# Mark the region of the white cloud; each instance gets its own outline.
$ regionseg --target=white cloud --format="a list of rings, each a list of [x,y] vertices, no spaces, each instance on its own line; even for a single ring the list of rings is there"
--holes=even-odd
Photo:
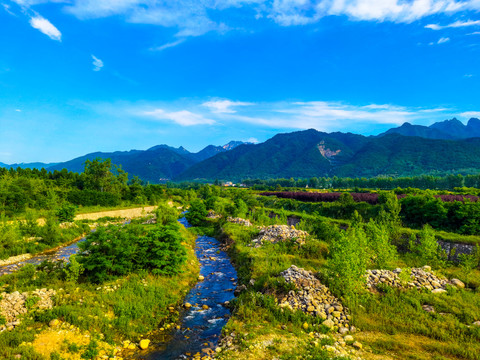
[[[181,37],[199,36],[212,31],[224,32],[230,29],[228,25],[222,22],[223,11],[231,11],[242,7],[251,10],[241,15],[250,14],[252,19],[270,19],[280,25],[285,26],[305,25],[315,23],[327,16],[346,16],[353,21],[375,21],[379,22],[388,21],[399,23],[410,23],[432,15],[451,15],[467,11],[480,11],[480,0],[165,0],[161,1],[155,0],[13,0],[19,4],[27,7],[46,2],[65,3],[64,7],[66,11],[81,19],[103,18],[113,16],[120,17],[131,23],[148,24],[177,29],[176,37]],[[478,21],[469,20],[467,21],[457,21],[449,25],[443,26],[436,24],[430,24],[425,27],[435,30],[439,30],[446,27],[462,27],[478,25]],[[171,42],[157,48],[158,51],[180,44],[176,42]]]
[[[480,26],[480,20],[472,21],[473,20],[470,20],[466,21],[457,21],[453,23],[446,25],[442,26],[437,24],[429,24],[424,27],[427,28],[434,30],[440,30],[448,28],[461,28],[473,26]]]
[[[464,74],[464,77],[467,78],[471,78],[475,76],[476,75],[470,74]]]
[[[241,127],[262,129],[307,129],[312,128],[322,131],[358,131],[358,129],[386,128],[408,122],[415,124],[429,124],[457,116],[459,111],[445,107],[434,107],[428,108],[410,107],[393,104],[378,104],[374,103],[354,105],[342,102],[320,101],[299,102],[295,101],[280,101],[257,103],[235,101],[224,99],[216,102],[224,101],[234,104],[238,103],[246,104],[250,106],[239,106],[233,110],[228,107],[213,107],[205,106],[210,102],[215,104],[215,100],[202,101],[198,99],[183,99],[171,102],[150,102],[103,104],[94,104],[89,107],[98,114],[119,117],[138,118],[177,124],[183,126],[208,125],[216,128]]]
[[[173,42],[167,43],[163,45],[156,47],[151,48],[150,50],[155,51],[162,51],[169,48],[174,47],[178,45],[179,45],[185,41],[185,39],[184,38]]]
[[[232,107],[253,105],[252,103],[244,102],[238,102],[224,99],[226,100],[217,100],[205,102],[202,105],[210,109],[211,112],[216,113],[236,113],[236,110],[231,109]]]
[[[11,15],[16,16],[18,16],[11,10],[11,6],[7,4],[3,3],[2,4],[2,5],[5,11]]]
[[[93,71],[95,71],[97,72],[101,70],[104,66],[104,65],[103,61],[92,54],[91,56],[93,61],[92,63],[93,65]]]
[[[480,111],[467,111],[469,112],[464,112],[459,114],[460,117],[469,118],[467,119],[474,118],[480,118]]]
[[[20,109],[15,109],[15,112],[22,112],[22,110]]]
[[[61,41],[62,34],[61,33],[52,23],[38,14],[35,14],[30,20],[30,25],[34,28],[38,30],[46,35],[52,39],[52,40]]]
[[[167,112],[162,109],[156,109],[152,111],[143,111],[140,115],[152,117],[158,120],[169,120],[174,122],[182,126],[202,125],[206,124],[210,125],[215,123],[215,121],[207,118],[202,115],[198,114],[185,110],[176,111],[172,112]]]
[[[244,142],[256,144],[260,142],[259,141],[258,139],[254,137],[251,137],[246,140]]]
[[[437,44],[442,44],[447,42],[451,40],[450,39],[449,37],[441,37],[437,42]]]

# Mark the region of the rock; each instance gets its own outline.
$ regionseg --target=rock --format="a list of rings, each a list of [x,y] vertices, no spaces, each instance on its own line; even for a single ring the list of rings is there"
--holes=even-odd
[[[322,325],[323,325],[329,328],[330,329],[332,329],[335,325],[335,323],[330,319],[328,319],[324,321],[323,320]]]
[[[239,285],[239,287],[238,285],[234,291],[234,295],[237,296],[242,292],[248,288],[244,285]]]
[[[459,279],[453,278],[455,279],[451,279],[451,281],[450,281],[452,285],[456,286],[458,288],[465,288],[465,284],[461,281]]]
[[[426,265],[422,267],[423,270],[427,272],[430,272],[431,270],[431,266],[427,265]]]
[[[57,327],[60,323],[61,322],[57,319],[54,319],[50,321],[49,324],[50,327]]]
[[[202,306],[203,311],[204,310],[208,310],[209,308],[209,306],[205,304],[203,305]]]
[[[435,294],[447,293],[445,292],[448,292],[444,289],[438,288],[437,289],[433,289],[431,292]]]
[[[187,309],[189,309],[193,306],[191,304],[187,302],[187,303],[184,304],[184,307]]]
[[[239,224],[248,227],[252,226],[251,222],[247,219],[228,217],[227,220],[229,222]]]
[[[142,339],[139,344],[139,347],[143,350],[147,349],[150,343],[150,340],[146,339]]]
[[[344,338],[345,343],[350,345],[351,344],[355,343],[354,342],[354,339],[352,335],[346,335]]]
[[[205,279],[204,276],[200,275],[198,277],[198,281],[203,281]]]
[[[434,313],[435,311],[434,307],[430,305],[424,304],[426,305],[422,305],[422,308],[424,311]]]
[[[363,346],[362,345],[360,342],[356,341],[351,345],[358,350],[361,350]]]
[[[472,324],[475,326],[480,326],[480,321],[476,321]]]
[[[345,327],[340,327],[338,331],[341,335],[344,335],[348,333],[349,331],[349,329]]]

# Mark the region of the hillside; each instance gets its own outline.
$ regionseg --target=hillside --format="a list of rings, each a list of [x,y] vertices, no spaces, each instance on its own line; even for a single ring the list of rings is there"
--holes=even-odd
[[[56,164],[47,168],[49,170],[60,170],[65,169],[75,172],[83,172],[85,161],[97,158],[110,158],[113,164],[118,165],[132,176],[138,176],[143,180],[153,183],[157,183],[174,178],[198,162],[205,160],[219,153],[229,151],[229,149],[233,149],[243,142],[231,142],[223,146],[208,146],[197,153],[192,153],[182,147],[176,148],[165,145],[158,145],[146,150],[136,150],[112,152],[97,152],[88,154],[71,160],[66,162]]]
[[[210,180],[219,179],[238,180],[248,178],[261,178],[339,176],[349,177],[385,175],[389,176],[412,175],[437,172],[442,173],[471,168],[480,168],[480,139],[453,140],[438,140],[392,134],[379,137],[365,137],[360,135],[336,133],[328,134],[311,129],[304,131],[277,135],[264,143],[256,145],[242,146],[227,153],[220,154],[194,165],[179,176],[176,180]]]

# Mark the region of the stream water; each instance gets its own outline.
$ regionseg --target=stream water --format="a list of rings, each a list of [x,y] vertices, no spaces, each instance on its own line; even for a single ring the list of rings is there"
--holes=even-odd
[[[68,262],[70,256],[79,252],[78,242],[79,243],[86,240],[83,238],[70,245],[61,248],[57,250],[51,251],[46,252],[39,255],[36,255],[29,259],[18,262],[13,264],[0,266],[0,276],[12,273],[19,270],[22,267],[27,264],[40,265],[44,260],[57,261],[61,260]]]
[[[175,330],[168,338],[168,342],[153,345],[158,349],[141,358],[152,360],[184,359],[190,358],[197,353],[205,354],[202,350],[209,349],[215,350],[223,327],[227,322],[231,312],[222,304],[234,298],[234,289],[236,285],[237,274],[227,254],[221,250],[221,244],[216,238],[201,236],[196,239],[196,255],[201,265],[200,274],[204,276],[204,280],[199,282],[190,290],[183,303],[189,303],[193,306],[184,312],[180,330]],[[180,222],[188,227],[189,225],[185,218],[181,218]],[[208,305],[208,310],[202,309],[202,305]]]

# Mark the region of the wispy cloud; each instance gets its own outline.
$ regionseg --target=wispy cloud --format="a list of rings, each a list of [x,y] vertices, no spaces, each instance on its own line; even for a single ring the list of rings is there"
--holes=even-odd
[[[238,126],[243,123],[255,128],[274,129],[305,129],[314,128],[321,131],[347,131],[351,129],[379,127],[384,128],[393,125],[400,125],[405,122],[426,124],[445,119],[455,116],[458,112],[444,107],[432,108],[422,108],[406,107],[393,104],[374,104],[353,105],[342,102],[320,101],[299,102],[285,101],[255,103],[249,102],[234,101],[226,99],[204,101],[183,99],[175,102],[126,104],[106,105],[99,107],[100,111],[106,112],[110,115],[137,117],[185,126],[191,126],[200,125],[221,128],[232,126]]]
[[[443,26],[438,24],[429,24],[424,27],[432,30],[436,30],[436,31],[448,28],[461,28],[475,26],[480,26],[480,20],[474,20],[476,21],[469,20],[465,21],[457,21],[453,23],[446,25]]]
[[[241,15],[250,13],[253,20],[268,19],[282,26],[298,26],[316,23],[326,16],[345,16],[354,21],[372,21],[379,22],[388,21],[398,23],[410,23],[434,15],[451,15],[467,11],[480,11],[480,0],[291,0],[166,0],[160,1],[150,0],[13,0],[23,6],[32,6],[39,3],[52,2],[66,3],[65,11],[81,19],[103,18],[113,16],[120,16],[130,23],[150,24],[177,29],[176,37],[182,38],[202,35],[212,31],[224,32],[230,29],[223,12],[244,8],[251,10]],[[477,20],[457,21],[448,25],[428,24],[427,28],[438,30],[448,27],[463,27],[479,25]],[[157,47],[158,51],[180,44],[176,41]]]
[[[461,117],[470,119],[471,118],[480,118],[480,111],[467,111],[469,112],[464,112],[459,114],[460,116]]]
[[[38,30],[46,35],[53,40],[60,41],[61,41],[62,35],[60,31],[48,20],[44,18],[41,15],[37,14],[30,18],[30,25],[34,28]]]
[[[11,6],[8,4],[3,3],[1,4],[5,11],[11,15],[14,16],[18,16],[11,10]]]
[[[186,40],[183,38],[176,41],[167,43],[163,45],[156,47],[151,48],[150,50],[155,51],[162,51],[166,49],[174,47],[184,42]]]
[[[162,109],[156,109],[152,111],[145,111],[139,114],[141,115],[153,118],[157,120],[167,120],[172,121],[182,126],[187,126],[202,125],[206,124],[210,125],[216,122],[215,121],[207,118],[200,114],[194,113],[187,110],[183,110],[171,112],[168,112]]]
[[[253,105],[252,103],[235,101],[228,100],[224,99],[225,100],[213,100],[206,102],[205,101],[202,105],[208,108],[214,113],[236,113],[237,111],[231,108],[233,107],[244,106]]]
[[[450,38],[448,37],[442,37],[436,42],[430,42],[429,45],[438,45],[446,43],[450,41]]]
[[[94,55],[92,54],[91,56],[93,61],[92,63],[93,67],[93,71],[99,72],[104,66],[104,64],[102,60],[98,58]]]

